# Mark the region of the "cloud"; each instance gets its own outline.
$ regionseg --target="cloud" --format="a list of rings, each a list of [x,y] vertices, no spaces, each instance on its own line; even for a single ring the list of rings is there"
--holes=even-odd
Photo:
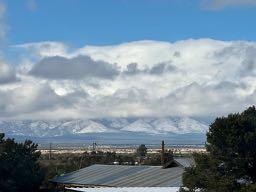
[[[1,113],[0,111],[1,116],[13,116],[24,113],[35,112],[47,109],[50,110],[56,106],[59,101],[58,97],[54,92],[49,86],[35,85],[23,85],[25,86],[15,88],[11,90],[1,91],[0,90],[1,100],[0,105]]]
[[[30,53],[41,58],[45,57],[60,56],[67,56],[68,48],[68,46],[61,42],[54,42],[48,41],[50,42],[46,42],[28,43],[19,45],[15,45],[11,47],[20,49],[25,50],[26,50]]]
[[[11,66],[7,64],[2,60],[0,60],[0,84],[4,84],[13,82],[17,81],[17,79],[15,71]]]
[[[256,42],[238,41],[220,41],[209,39],[189,39],[172,43],[155,41],[138,41],[108,46],[85,46],[77,49],[71,48],[64,43],[48,42],[33,43],[20,46],[16,46],[21,55],[24,54],[26,63],[17,61],[17,76],[20,80],[10,84],[1,84],[0,89],[0,113],[2,117],[27,119],[36,118],[52,119],[65,118],[129,117],[138,116],[191,116],[205,119],[243,110],[256,102]]]
[[[52,79],[79,79],[91,77],[102,78],[110,79],[118,75],[118,72],[116,68],[112,65],[108,63],[101,61],[93,61],[90,57],[84,56],[79,56],[69,59],[64,57],[56,56],[54,57],[48,57],[43,59],[33,67],[29,73],[29,74],[40,77]]]
[[[124,72],[124,74],[129,75],[134,75],[142,73],[147,74],[156,75],[160,75],[164,73],[173,72],[174,72],[178,69],[176,67],[168,63],[163,63],[165,62],[157,64],[150,68],[146,68],[142,70],[138,68],[138,64],[136,63],[132,63],[127,65],[127,69]]]
[[[248,56],[242,61],[242,65],[244,66],[242,70],[241,68],[240,74],[241,76],[245,76],[249,75],[253,76],[256,75],[256,56],[255,58],[256,51],[256,47],[254,46],[250,46],[252,47],[248,47],[245,51],[245,55]]]
[[[208,9],[217,10],[222,9],[227,7],[246,6],[256,6],[256,1],[254,0],[207,0],[202,2],[204,2],[204,7]]]
[[[174,92],[169,94],[167,97],[163,98],[163,103],[167,106],[171,106],[176,109],[178,109],[176,113],[197,116],[202,116],[202,115],[214,117],[218,114],[219,115],[226,115],[229,110],[235,112],[240,111],[250,105],[250,100],[247,98],[254,98],[253,93],[248,95],[244,97],[241,97],[240,90],[246,90],[247,86],[241,83],[237,83],[227,82],[223,81],[213,85],[201,85],[197,83],[192,83],[187,86],[181,88]]]
[[[173,73],[176,69],[176,67],[166,63],[160,63],[152,67],[149,71],[151,74],[160,75],[166,72],[172,72],[173,70]]]
[[[162,63],[168,61],[170,61],[174,53],[172,48],[172,44],[168,42],[152,41],[137,41],[135,42],[131,42],[110,46],[85,46],[73,52],[72,55],[86,55],[90,56],[93,60],[102,60],[111,63],[116,63],[121,70],[126,70],[127,66],[132,63],[139,63],[138,68],[141,69],[149,68],[156,64]]]
[[[34,118],[39,119],[44,118],[49,119],[68,118],[72,117],[70,114],[74,115],[73,110],[77,110],[76,107],[82,100],[87,98],[87,94],[84,92],[79,92],[79,91],[62,96],[58,95],[54,90],[48,83],[39,83],[37,84],[25,83],[19,86],[12,89],[0,90],[0,95],[1,99],[0,104],[0,114],[2,118],[11,118],[15,117],[15,119],[32,119]]]

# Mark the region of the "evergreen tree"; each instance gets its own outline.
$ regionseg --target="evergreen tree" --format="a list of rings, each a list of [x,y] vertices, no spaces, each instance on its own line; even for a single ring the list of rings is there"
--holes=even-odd
[[[147,152],[147,149],[145,145],[143,144],[141,144],[137,150],[137,155],[141,157],[142,157],[146,156]]]
[[[19,191],[20,192],[28,192],[37,191],[43,179],[43,175],[41,171],[38,163],[38,159],[41,153],[37,151],[37,145],[31,141],[27,140],[23,143],[16,143],[14,139],[4,139],[4,134],[1,134],[0,137],[0,191],[9,192]]]
[[[183,185],[190,191],[196,191],[196,189],[201,189],[201,191],[223,191],[227,192],[240,191],[254,191],[256,180],[256,110],[254,106],[244,111],[243,113],[231,114],[226,117],[217,118],[210,126],[209,132],[207,134],[207,142],[206,146],[207,150],[206,154],[194,154],[195,162],[195,167],[187,168],[183,176]]]

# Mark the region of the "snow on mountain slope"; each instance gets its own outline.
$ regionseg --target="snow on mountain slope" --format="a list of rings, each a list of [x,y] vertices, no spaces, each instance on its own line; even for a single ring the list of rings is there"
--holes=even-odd
[[[196,132],[205,133],[208,128],[208,126],[202,123],[191,118],[185,117],[186,118],[182,118],[182,120],[180,120],[178,124],[178,128],[181,132],[185,133]]]
[[[77,120],[73,120],[39,121],[24,120],[14,121],[0,121],[0,132],[3,132],[9,135],[24,136],[47,137],[70,135],[75,135],[91,133],[101,133],[118,132],[122,133],[129,132],[137,132],[149,134],[163,134],[174,133],[178,134],[191,133],[205,133],[208,128],[207,124],[188,117],[167,117],[165,118],[113,118],[95,119]]]
[[[81,124],[83,125],[79,124],[79,130],[76,130],[75,134],[90,133],[97,133],[108,132],[107,126],[106,128],[104,125],[103,125],[96,122],[90,121],[89,120],[89,124],[85,125]]]
[[[156,130],[155,129],[151,124],[152,119],[138,119],[138,120],[128,125],[121,129],[123,131],[137,132],[141,132],[153,134],[157,134],[160,133]]]
[[[191,133],[205,133],[208,127],[207,124],[202,123],[191,118],[185,117],[178,117],[172,118],[168,117],[166,118],[143,118],[139,119],[136,121],[121,129],[122,130],[133,132],[143,132],[153,134],[176,133],[178,134]]]
[[[124,127],[130,124],[130,123],[129,119],[123,118],[105,118],[101,119],[94,119],[94,121],[98,123],[103,125],[109,129],[111,129],[111,130],[116,132],[117,131],[118,131]]]
[[[161,119],[157,119],[152,123],[157,131],[162,132],[171,132],[175,133],[179,132],[179,129],[176,124],[174,120],[169,118],[159,118]]]

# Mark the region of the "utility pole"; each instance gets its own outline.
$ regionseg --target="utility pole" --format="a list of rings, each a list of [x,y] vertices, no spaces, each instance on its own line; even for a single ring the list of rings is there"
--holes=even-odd
[[[83,158],[84,154],[83,153],[80,160],[79,169],[83,168],[82,167]]]
[[[52,143],[50,143],[49,150],[49,160],[51,160],[52,154]]]
[[[93,142],[93,151],[97,151],[96,150],[97,143],[95,142]]]
[[[164,144],[165,146],[164,141],[162,141],[161,150],[161,165],[164,166],[165,162],[165,151],[164,146]]]

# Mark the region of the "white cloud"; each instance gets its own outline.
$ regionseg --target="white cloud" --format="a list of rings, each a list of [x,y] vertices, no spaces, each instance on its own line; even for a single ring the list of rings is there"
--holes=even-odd
[[[28,50],[31,53],[41,58],[45,57],[58,56],[67,56],[68,48],[68,46],[63,43],[59,42],[39,42],[35,43],[26,43],[26,44],[11,46],[14,48],[19,48]]]
[[[139,41],[135,42],[124,43],[119,45],[109,46],[86,46],[72,53],[74,55],[87,55],[91,56],[95,60],[102,60],[106,61],[110,63],[116,63],[123,70],[125,70],[127,66],[131,63],[139,63],[139,69],[143,69],[147,67],[150,67],[155,64],[164,62],[169,61],[172,57],[172,44],[167,42],[149,41]]]
[[[15,71],[11,66],[7,64],[2,60],[0,58],[0,84],[10,83],[15,81],[17,80],[16,76]]]
[[[24,62],[19,66],[17,71],[20,81],[10,84],[1,85],[0,89],[2,101],[0,107],[1,115],[10,118],[23,118],[27,119],[34,118],[85,118],[115,116],[170,116],[183,115],[194,116],[203,118],[211,116],[224,115],[230,112],[240,111],[250,105],[255,104],[256,86],[256,42],[236,41],[218,41],[210,39],[201,39],[195,40],[191,39],[177,42],[140,41],[108,46],[87,46],[77,49],[72,49],[63,43],[49,42],[34,43],[15,47],[29,50],[24,56]],[[63,63],[49,63],[57,56],[68,62],[64,65],[68,68],[66,72],[74,74],[71,79],[63,75]],[[112,68],[115,72],[115,78],[102,78],[106,75],[105,70]],[[79,57],[92,59],[86,59],[77,66],[73,61]],[[37,74],[30,71],[36,68]],[[100,61],[105,65],[97,66]],[[43,63],[43,69],[37,66]],[[106,63],[109,67],[105,68]]]

